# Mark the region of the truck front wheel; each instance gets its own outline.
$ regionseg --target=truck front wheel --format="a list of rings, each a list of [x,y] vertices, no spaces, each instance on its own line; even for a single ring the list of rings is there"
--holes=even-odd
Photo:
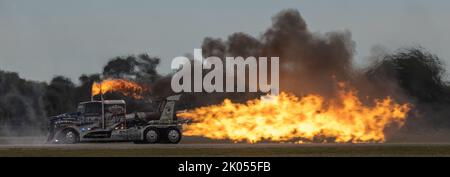
[[[159,140],[159,133],[157,129],[151,128],[145,131],[144,141],[147,143],[157,143]]]
[[[59,141],[60,139],[61,143],[68,144],[74,144],[79,142],[79,138],[78,134],[75,130],[71,129],[66,129],[62,131],[58,139]]]
[[[175,144],[179,143],[180,139],[181,141],[181,136],[182,136],[180,131],[178,129],[174,128],[169,128],[167,131],[167,139],[169,143]]]

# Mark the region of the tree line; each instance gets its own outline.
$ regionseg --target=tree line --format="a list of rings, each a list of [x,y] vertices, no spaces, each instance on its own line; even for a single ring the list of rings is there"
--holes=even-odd
[[[47,117],[57,115],[63,113],[76,111],[76,107],[77,103],[91,100],[91,87],[94,82],[98,82],[105,78],[109,78],[128,79],[150,87],[162,76],[157,72],[156,68],[160,62],[160,58],[152,57],[147,54],[140,54],[138,55],[120,56],[112,58],[103,68],[103,72],[89,75],[83,74],[78,79],[78,83],[74,83],[71,79],[64,76],[56,76],[49,82],[42,82],[26,80],[19,77],[19,74],[15,72],[0,71],[0,135],[25,135],[45,132],[47,121]],[[150,109],[145,104],[141,104],[146,100],[134,100],[118,93],[109,93],[104,96],[108,99],[125,99],[127,102],[127,110],[130,111]]]

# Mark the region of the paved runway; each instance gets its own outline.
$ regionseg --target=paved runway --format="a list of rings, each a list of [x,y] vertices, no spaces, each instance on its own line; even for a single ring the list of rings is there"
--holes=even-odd
[[[273,156],[277,157],[282,156],[363,156],[450,156],[450,143],[370,143],[360,144],[314,143],[305,144],[283,143],[261,143],[253,144],[206,140],[201,138],[191,137],[185,137],[180,144],[144,144],[122,143],[84,143],[67,145],[59,144],[45,144],[45,137],[0,137],[0,156],[103,156],[136,156],[140,157],[145,156]]]
[[[347,143],[307,143],[303,144],[289,143],[278,143],[274,142],[250,144],[244,142],[234,143],[230,141],[218,140],[212,140],[196,137],[186,137],[178,144],[135,144],[131,142],[86,142],[75,144],[48,144],[45,137],[0,137],[0,149],[9,148],[38,148],[85,149],[98,148],[103,149],[114,149],[159,148],[260,148],[283,147],[333,147],[337,146],[344,147],[381,146],[450,146],[450,142],[446,143],[445,142],[431,143],[361,143],[357,144]]]

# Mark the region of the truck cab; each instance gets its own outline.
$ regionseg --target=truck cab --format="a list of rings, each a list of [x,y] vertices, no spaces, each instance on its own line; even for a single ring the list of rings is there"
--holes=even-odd
[[[77,110],[80,114],[79,118],[81,123],[84,125],[92,125],[91,129],[92,128],[98,128],[105,129],[115,124],[120,122],[125,121],[126,115],[126,105],[124,100],[106,100],[102,101],[96,101],[82,102],[78,104]]]
[[[181,139],[181,132],[183,121],[178,120],[175,113],[175,103],[180,97],[180,95],[174,95],[160,100],[158,108],[151,112],[138,112],[127,114],[126,109],[126,102],[123,100],[113,100],[91,101],[78,103],[77,112],[73,113],[67,113],[52,117],[49,122],[49,131],[48,142],[55,143],[62,143],[69,144],[81,142],[128,141],[139,143],[159,143],[163,142],[170,143],[178,143]]]

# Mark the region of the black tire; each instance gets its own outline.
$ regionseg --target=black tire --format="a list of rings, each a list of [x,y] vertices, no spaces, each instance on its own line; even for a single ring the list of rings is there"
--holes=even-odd
[[[158,130],[154,128],[147,128],[149,129],[145,130],[144,135],[144,142],[146,143],[155,144],[153,143],[158,143],[160,139],[160,134]]]
[[[74,144],[79,143],[79,136],[77,132],[75,130],[71,129],[66,129],[61,132],[59,137],[58,140],[60,140],[60,143],[67,144]]]
[[[165,139],[168,143],[175,144],[179,143],[181,141],[182,135],[180,131],[176,128],[168,128],[166,131],[165,135],[166,135]]]

